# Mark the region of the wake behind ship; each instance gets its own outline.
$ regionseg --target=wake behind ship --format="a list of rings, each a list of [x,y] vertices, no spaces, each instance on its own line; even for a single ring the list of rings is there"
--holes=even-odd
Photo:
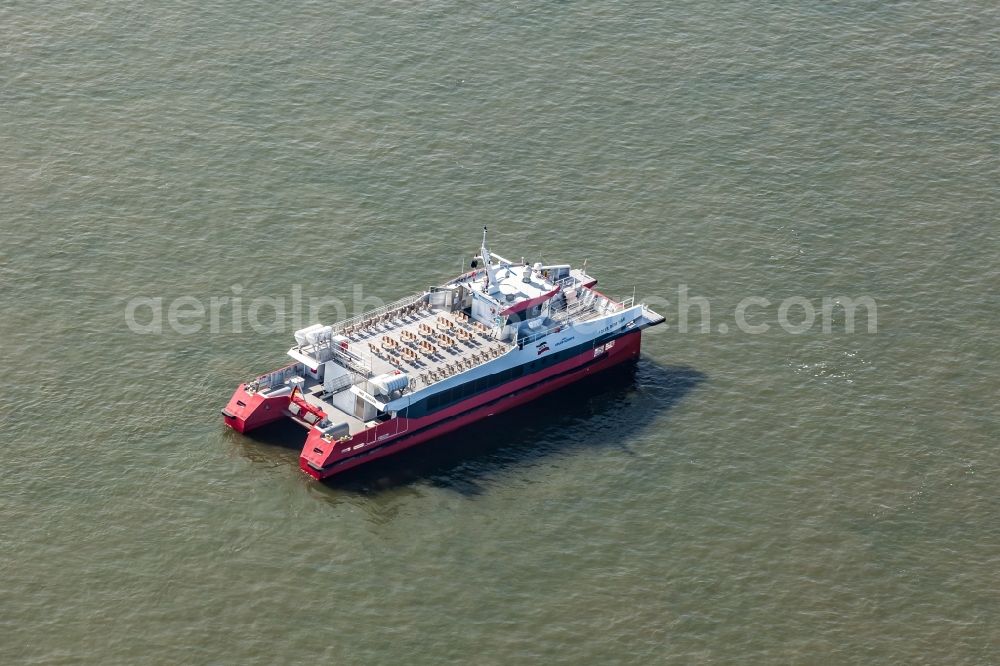
[[[619,303],[595,291],[596,279],[567,264],[547,265],[512,262],[489,251],[485,227],[482,244],[471,271],[446,283],[364,314],[332,325],[316,324],[294,333],[296,345],[287,352],[295,362],[239,386],[222,412],[226,424],[242,434],[285,417],[309,429],[300,457],[300,468],[317,480],[397,452],[534,399],[603,370],[639,357],[642,330],[665,320],[633,297]]]

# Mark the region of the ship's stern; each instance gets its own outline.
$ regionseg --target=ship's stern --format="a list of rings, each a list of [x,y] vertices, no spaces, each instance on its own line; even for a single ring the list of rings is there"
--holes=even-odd
[[[336,448],[340,441],[335,438],[325,436],[320,428],[312,427],[309,431],[306,441],[303,446],[299,460],[300,469],[315,479],[321,479],[330,475],[329,467],[337,457]]]
[[[249,391],[246,384],[241,384],[236,390],[225,408],[221,410],[225,424],[241,433],[245,433],[278,420],[285,417],[290,401],[290,391],[286,386],[276,391],[268,392]]]

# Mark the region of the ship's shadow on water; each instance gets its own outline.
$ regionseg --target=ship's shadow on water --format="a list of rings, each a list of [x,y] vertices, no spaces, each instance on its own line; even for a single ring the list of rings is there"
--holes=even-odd
[[[684,366],[661,366],[644,357],[638,363],[610,370],[537,400],[384,459],[377,460],[322,481],[328,489],[372,495],[386,489],[420,483],[428,483],[467,495],[477,495],[485,490],[484,483],[502,476],[507,471],[540,463],[581,449],[595,447],[616,447],[631,455],[628,444],[632,438],[662,416],[707,378],[702,372]],[[294,440],[301,447],[301,435]]]
[[[612,369],[529,403],[383,459],[376,460],[319,482],[329,490],[365,494],[421,483],[444,487],[469,496],[484,492],[484,483],[502,476],[507,471],[536,464],[585,448],[615,447],[630,455],[629,441],[668,411],[707,378],[703,373],[686,366],[662,366],[643,356],[638,362]],[[241,447],[243,454],[260,463],[297,465],[298,456],[305,439],[305,430],[287,419],[256,430],[249,437],[253,442]]]

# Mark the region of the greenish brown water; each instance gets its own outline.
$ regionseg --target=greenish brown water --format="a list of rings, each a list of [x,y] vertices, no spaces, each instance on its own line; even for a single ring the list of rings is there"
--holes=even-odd
[[[821,663],[991,664],[1000,661],[1000,512],[998,278],[1000,12],[994,3],[494,3],[141,3],[55,2],[0,7],[0,411],[0,663]],[[632,294],[655,302],[669,321],[645,339],[643,361],[626,371],[326,485],[297,471],[298,430],[274,429],[252,440],[223,429],[218,412],[238,382],[283,363],[292,315],[280,321],[285,331],[136,334],[125,323],[129,299],[241,296],[330,296],[354,305],[356,291],[393,300],[445,278],[476,248],[482,224],[490,224],[496,253],[587,264],[608,294]],[[814,328],[793,336],[777,325],[777,303],[793,297],[874,297],[879,331]],[[711,333],[678,332],[678,285],[711,301]],[[772,328],[759,336],[737,331],[733,310],[748,295],[770,300],[750,317]]]

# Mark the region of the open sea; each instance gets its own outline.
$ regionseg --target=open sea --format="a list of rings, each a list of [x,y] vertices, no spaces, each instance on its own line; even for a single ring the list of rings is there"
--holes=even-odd
[[[424,2],[7,0],[0,13],[0,664],[1000,664],[1000,35],[1000,6],[995,1],[611,2]],[[477,249],[485,224],[493,251],[516,260],[584,263],[608,295],[647,300],[668,322],[646,333],[640,363],[322,484],[297,470],[302,429],[276,426],[247,438],[224,428],[219,411],[239,383],[285,363],[294,328],[400,298],[456,275]]]

